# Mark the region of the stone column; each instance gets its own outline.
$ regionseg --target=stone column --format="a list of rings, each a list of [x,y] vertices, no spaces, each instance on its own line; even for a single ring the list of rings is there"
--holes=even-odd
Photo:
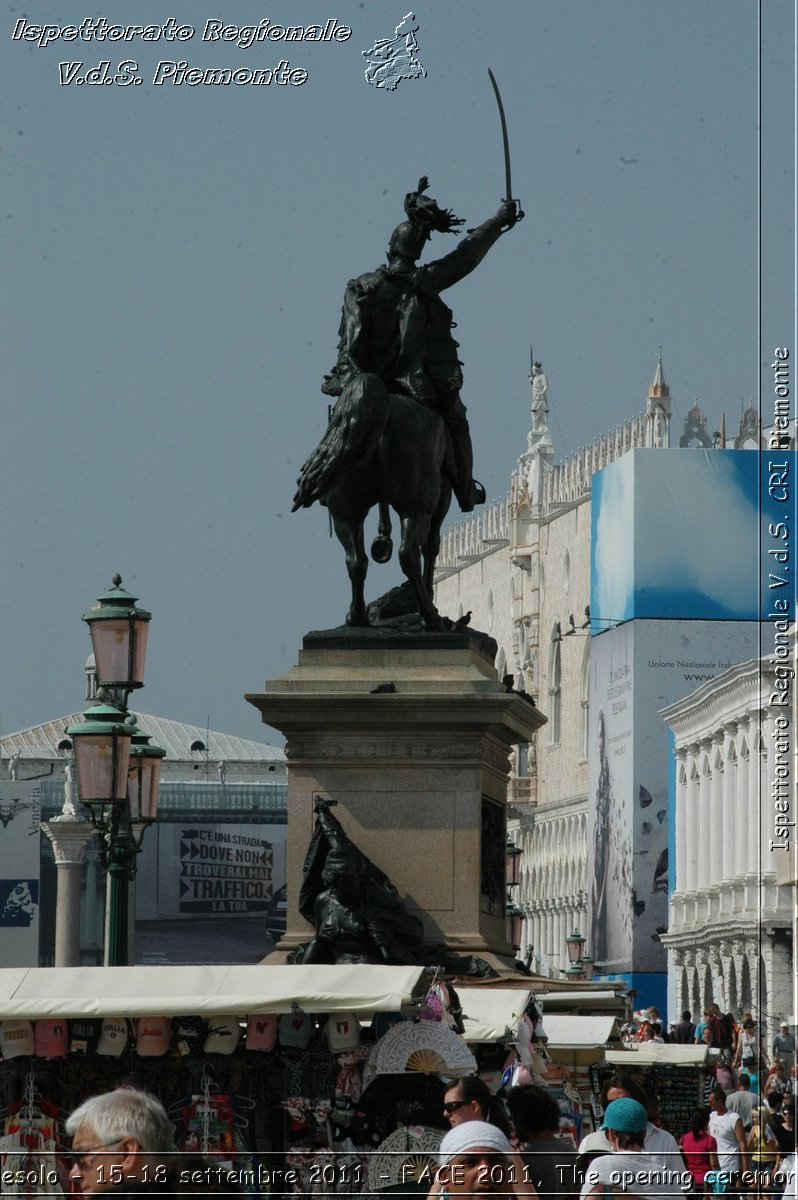
[[[722,973],[724,1001],[717,999],[716,1001],[725,1013],[738,1004],[738,995],[736,990],[739,986],[739,982],[736,977],[736,966],[735,970],[735,989],[732,988],[732,980],[731,973],[733,964],[732,951],[732,943],[725,939],[719,943],[718,950]]]
[[[748,721],[744,720],[740,722],[740,736],[737,743],[737,756],[735,818],[735,874],[740,882],[747,874],[749,820],[749,776],[750,746],[748,757],[743,757],[740,752],[744,741],[748,743]]]
[[[738,724],[731,722],[725,726],[724,758],[725,762],[722,795],[723,819],[723,860],[720,866],[721,877],[726,883],[731,883],[735,876],[736,851],[735,846],[738,836],[736,828],[736,798],[737,768],[735,738]],[[731,899],[729,889],[723,889],[721,895],[722,907],[726,908],[725,901]]]
[[[711,758],[712,744],[710,738],[701,741],[699,753],[700,765],[699,791],[697,821],[699,832],[698,861],[698,887],[703,892],[709,887],[711,880],[711,850],[712,834],[710,822],[710,807],[712,783],[712,767]]]
[[[723,760],[723,731],[716,731],[712,736],[710,750],[712,768],[709,807],[710,851],[710,890],[712,894],[710,915],[715,917],[718,905],[719,883],[722,877],[724,848],[729,835],[725,828],[723,813],[723,790],[725,773],[722,768]]]
[[[686,770],[687,774],[686,789],[687,793],[685,843],[685,891],[692,894],[696,891],[698,879],[698,852],[699,830],[697,821],[700,777],[699,747],[694,744],[687,748]]]
[[[794,1001],[795,974],[793,955],[789,944],[783,937],[771,934],[763,940],[762,952],[767,972],[767,992],[770,1023],[767,1033],[767,1047],[770,1055],[773,1038],[781,1021],[789,1018],[795,1012]]]
[[[705,988],[706,968],[708,964],[708,952],[706,947],[702,946],[696,950],[695,957],[697,988],[697,996],[701,1010],[710,1002],[711,996],[705,993]]]
[[[749,739],[748,810],[748,836],[747,875],[755,877],[758,882],[760,854],[761,822],[762,809],[765,803],[765,794],[763,790],[760,766],[760,754],[756,748],[759,739],[761,712],[756,711],[751,714],[748,727]]]
[[[743,987],[744,979],[744,962],[748,957],[746,943],[741,939],[735,939],[731,945],[731,957],[734,963],[737,989],[736,1004],[740,1010],[750,1008],[749,997],[745,996]]]
[[[692,1012],[694,1008],[695,976],[695,953],[693,949],[686,948],[683,952],[683,963],[686,981],[686,993],[683,997],[683,1008],[688,1008]]]
[[[675,888],[675,893],[681,893],[685,891],[686,882],[685,878],[687,849],[687,786],[686,782],[687,760],[687,747],[681,747],[675,751],[676,765],[675,810],[675,866],[674,870]],[[681,779],[684,773],[685,780]]]
[[[689,1008],[689,1004],[686,1004],[683,992],[683,968],[684,957],[682,949],[668,946],[668,991],[669,1003],[668,1008],[669,1020],[673,1021],[680,1017],[685,1008]]]
[[[81,874],[88,844],[95,833],[91,824],[80,819],[75,806],[75,783],[68,768],[65,784],[65,800],[61,815],[41,824],[41,829],[52,843],[57,871],[57,892],[54,966],[68,967],[81,965],[80,909],[81,893]]]
[[[557,961],[555,957],[555,925],[556,917],[550,902],[546,905],[546,947],[545,952],[547,957],[548,967],[548,972],[550,977],[555,977],[556,973]]]

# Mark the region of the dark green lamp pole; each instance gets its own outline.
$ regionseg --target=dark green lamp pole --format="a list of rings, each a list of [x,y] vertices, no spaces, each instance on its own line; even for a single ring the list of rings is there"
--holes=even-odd
[[[103,595],[83,618],[90,626],[98,685],[97,702],[84,712],[82,721],[66,730],[73,743],[80,800],[90,809],[93,824],[99,835],[102,862],[109,875],[106,962],[110,965],[128,965],[129,884],[135,877],[139,841],[144,829],[156,819],[161,762],[166,752],[150,744],[149,736],[137,728],[136,719],[126,711],[130,692],[143,686],[143,680],[149,613],[136,607],[136,599],[121,588],[121,578],[116,575],[113,589]]]

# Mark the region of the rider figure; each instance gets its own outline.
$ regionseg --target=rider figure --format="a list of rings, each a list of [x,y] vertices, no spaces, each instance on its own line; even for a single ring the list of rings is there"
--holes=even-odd
[[[485,501],[485,490],[472,476],[472,448],[466,412],[459,395],[463,380],[453,329],[452,313],[439,294],[474,270],[504,231],[512,227],[519,217],[515,201],[504,201],[496,214],[464,237],[453,251],[440,259],[418,267],[417,261],[432,231],[451,232],[464,222],[423,194],[429,183],[423,176],[416,191],[406,195],[404,208],[408,219],[395,228],[389,241],[387,265],[349,281],[344,297],[337,362],[322,384],[323,393],[337,397],[357,375],[367,372],[378,376],[389,392],[410,396],[442,416],[452,441],[455,475],[451,482],[462,511],[467,512]]]

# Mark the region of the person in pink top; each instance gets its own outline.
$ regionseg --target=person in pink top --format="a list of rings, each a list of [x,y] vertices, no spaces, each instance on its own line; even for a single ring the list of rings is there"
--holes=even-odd
[[[709,1189],[705,1182],[707,1172],[711,1170],[718,1171],[717,1140],[708,1132],[709,1110],[702,1108],[695,1111],[691,1119],[689,1128],[678,1141],[684,1156],[687,1168],[692,1177],[693,1184],[692,1191],[696,1193],[703,1193]]]

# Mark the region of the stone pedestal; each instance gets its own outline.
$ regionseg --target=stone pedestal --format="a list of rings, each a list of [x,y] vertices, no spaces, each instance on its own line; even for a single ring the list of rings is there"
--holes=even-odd
[[[528,740],[545,719],[527,699],[499,684],[484,636],[466,632],[398,637],[365,630],[339,637],[329,634],[308,634],[296,665],[287,675],[267,683],[265,693],[246,696],[260,710],[264,722],[286,735],[288,767],[287,931],[277,950],[284,954],[309,938],[312,930],[297,911],[304,857],[314,827],[313,799],[320,794],[338,801],[335,814],[350,837],[390,878],[410,911],[421,917],[429,942],[445,942],[455,953],[510,955],[504,906],[505,811],[510,748]]]

